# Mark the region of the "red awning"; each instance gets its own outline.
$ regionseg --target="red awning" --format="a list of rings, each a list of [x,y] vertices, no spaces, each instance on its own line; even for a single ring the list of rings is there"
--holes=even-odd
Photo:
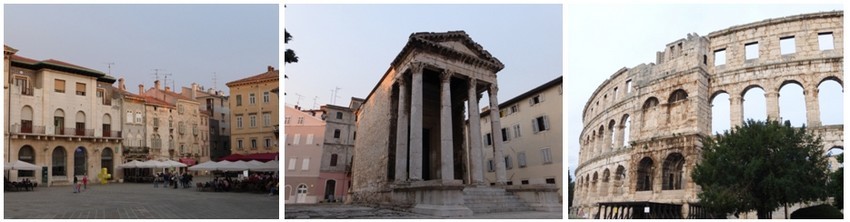
[[[256,154],[243,155],[239,154],[233,154],[222,158],[219,160],[233,161],[237,161],[241,160],[246,161],[255,160],[263,162],[271,161],[272,160],[276,160],[279,154],[280,153],[258,153]]]
[[[187,166],[192,166],[196,164],[197,163],[194,159],[188,158],[182,158],[178,161],[180,162],[189,165]]]

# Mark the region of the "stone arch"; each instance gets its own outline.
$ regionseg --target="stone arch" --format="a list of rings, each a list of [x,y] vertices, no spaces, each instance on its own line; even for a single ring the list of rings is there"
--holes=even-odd
[[[610,149],[606,148],[608,147],[608,144],[606,144],[605,129],[604,124],[599,126],[598,135],[597,134],[598,139],[597,143],[599,148],[598,149],[600,154],[604,153]]]
[[[33,147],[29,145],[24,145],[17,151],[18,155],[17,160],[18,160],[32,164],[36,164],[36,155],[35,151]],[[35,171],[31,170],[18,170],[18,177],[34,177],[35,175]]]
[[[594,194],[595,197],[598,192],[599,182],[598,172],[594,172],[593,175],[591,183],[591,188],[590,192]]]
[[[24,105],[21,110],[21,119],[19,132],[22,133],[33,133],[33,121],[34,115],[32,107],[28,106],[29,105]]]
[[[54,112],[53,122],[54,130],[54,134],[57,135],[63,135],[65,132],[65,114],[64,110],[60,109],[56,109]]]
[[[684,176],[684,164],[685,160],[681,153],[676,152],[668,155],[665,159],[663,166],[662,180],[663,184],[662,186],[662,190],[679,190],[683,188],[682,184]]]
[[[606,168],[607,169],[604,169],[602,176],[602,181],[601,185],[602,189],[600,195],[598,196],[606,196],[608,195],[608,191],[610,178],[610,170]]]
[[[620,122],[621,124],[622,131],[621,135],[622,146],[625,147],[629,146],[630,141],[630,131],[631,126],[630,115],[625,113],[622,117]]]
[[[655,97],[650,97],[643,103],[642,108],[642,114],[643,112],[641,126],[644,129],[654,129],[656,126],[658,114],[657,112],[657,108],[659,104],[659,100]]]
[[[653,161],[649,156],[642,158],[638,164],[636,183],[636,191],[651,191],[653,182]]]
[[[74,176],[85,175],[87,174],[88,162],[87,164],[88,156],[87,150],[85,147],[81,146],[74,150]]]
[[[839,155],[843,154],[843,146],[832,146],[831,148],[827,149],[825,154],[829,157],[827,159],[828,165],[828,169],[832,172],[836,171],[836,170],[844,164],[838,162],[836,158],[837,155]]]
[[[710,101],[711,109],[711,134],[721,133],[724,131],[731,129],[731,117],[730,98],[730,94],[725,91],[721,90],[713,94]]]
[[[782,121],[790,121],[792,126],[800,127],[807,122],[806,114],[807,112],[804,93],[805,91],[805,85],[797,80],[792,79],[790,80],[786,80],[782,82],[777,90],[778,94],[778,99],[779,116]]]
[[[750,85],[745,87],[741,94],[742,98],[742,103],[743,121],[750,119],[760,120],[764,121],[767,117],[767,101],[765,97],[767,92],[762,86],[758,85]]]
[[[114,153],[112,149],[108,147],[105,147],[101,152],[101,157],[100,166],[101,168],[98,168],[97,173],[100,173],[102,168],[107,168],[107,173],[113,175],[114,175],[114,167],[113,165]]]
[[[688,95],[686,91],[682,89],[678,89],[674,91],[673,91],[668,99],[668,103],[672,103],[685,100],[688,98]]]
[[[613,192],[615,195],[624,193],[623,192],[623,185],[625,180],[626,174],[625,169],[622,165],[618,165],[615,171],[613,188],[614,187]]]
[[[51,176],[67,176],[67,153],[64,147],[58,146],[53,149],[52,154],[52,164],[51,169],[52,171]]]
[[[843,82],[840,77],[835,76],[832,75],[825,77],[820,80],[817,85],[818,86],[819,86],[823,83],[827,81],[834,81],[836,82],[843,87]]]
[[[813,115],[812,118],[816,118],[820,120],[820,125],[830,125],[843,124],[843,85],[840,79],[835,77],[827,77],[820,81],[816,89],[817,97],[817,101],[810,101],[818,104],[817,110],[819,115]]]
[[[608,124],[609,131],[610,144],[609,144],[612,149],[617,146],[618,138],[616,134],[617,130],[616,128],[616,124],[615,120],[611,119]]]

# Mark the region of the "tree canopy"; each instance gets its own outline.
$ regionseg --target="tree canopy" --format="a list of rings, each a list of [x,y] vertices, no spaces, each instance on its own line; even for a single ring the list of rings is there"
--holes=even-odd
[[[839,209],[843,209],[843,166],[838,168],[835,172],[831,173],[830,177],[829,188],[829,192],[828,190],[830,196],[834,197],[834,201],[833,205]],[[837,162],[843,164],[843,153],[836,156]]]
[[[287,48],[285,51],[285,63],[297,63],[298,61],[298,56],[296,55],[294,50]],[[288,43],[292,38],[293,36],[285,30],[285,44],[289,44]]]
[[[769,218],[771,212],[783,205],[826,198],[827,194],[826,190],[828,176],[827,157],[822,149],[822,139],[809,133],[804,127],[800,128],[791,127],[788,121],[782,124],[775,120],[761,121],[748,120],[742,125],[713,137],[702,137],[702,159],[693,170],[692,180],[702,188],[702,192],[698,194],[702,205],[711,212],[726,214],[737,214],[756,210],[759,218]]]

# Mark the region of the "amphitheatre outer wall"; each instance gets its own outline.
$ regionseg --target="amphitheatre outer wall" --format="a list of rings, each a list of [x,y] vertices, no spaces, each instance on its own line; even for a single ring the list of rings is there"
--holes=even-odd
[[[794,83],[803,89],[806,109],[806,127],[824,139],[824,150],[843,147],[843,125],[823,125],[820,119],[818,86],[827,81],[835,81],[843,87],[843,10],[799,15],[770,19],[737,26],[713,32],[706,36],[694,34],[667,44],[663,51],[656,52],[656,62],[618,70],[600,85],[586,103],[583,112],[583,128],[580,138],[579,164],[576,170],[576,191],[570,213],[593,217],[600,211],[604,217],[612,212],[610,208],[600,209],[598,203],[625,202],[650,202],[682,205],[681,211],[682,217],[689,217],[689,206],[699,202],[700,187],[692,182],[689,175],[699,159],[701,145],[698,137],[712,134],[712,102],[728,102],[730,109],[730,123],[733,127],[744,122],[743,97],[749,90],[758,88],[764,91],[767,118],[780,119],[779,89]],[[794,41],[793,53],[787,48],[782,48],[779,41]],[[821,48],[825,39],[832,40],[832,49]],[[715,96],[727,94],[729,101],[714,101]],[[773,217],[781,217],[785,211],[777,211]],[[797,204],[795,209],[807,204]]]

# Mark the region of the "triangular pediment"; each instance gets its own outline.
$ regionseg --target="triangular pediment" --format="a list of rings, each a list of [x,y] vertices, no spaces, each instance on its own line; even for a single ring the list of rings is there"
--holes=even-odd
[[[438,33],[430,32],[421,32],[411,34],[410,38],[407,45],[400,55],[401,56],[413,49],[439,53],[450,57],[454,57],[467,62],[477,61],[476,63],[483,63],[490,67],[495,71],[501,70],[504,66],[499,60],[494,57],[480,45],[472,40],[464,31],[451,31]]]
[[[453,50],[473,56],[479,57],[478,56],[480,55],[459,41],[447,41],[445,42],[439,42],[438,44],[449,48]]]

